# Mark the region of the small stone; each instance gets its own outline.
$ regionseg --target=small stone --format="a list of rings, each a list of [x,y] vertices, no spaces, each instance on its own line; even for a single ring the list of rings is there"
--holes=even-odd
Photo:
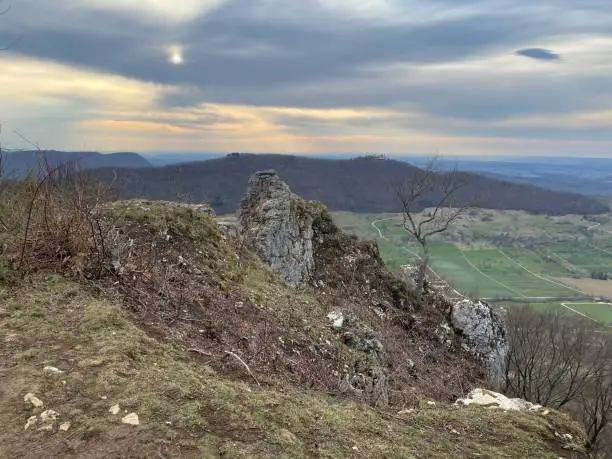
[[[44,403],[37,397],[32,393],[29,393],[24,396],[24,402],[32,404],[34,407],[39,408],[44,406]]]
[[[37,430],[42,431],[52,431],[53,429],[53,423],[47,423],[49,424],[45,424],[38,428],[40,429]]]
[[[46,410],[40,414],[40,417],[41,421],[45,422],[54,421],[59,417],[59,413],[53,410]]]
[[[131,413],[122,418],[122,423],[135,426],[139,425],[139,418],[137,414],[135,413]]]
[[[119,414],[120,410],[120,408],[119,404],[116,404],[112,406],[111,407],[109,410],[110,413],[114,415],[115,415]]]
[[[53,373],[56,374],[60,374],[64,372],[55,367],[51,366],[46,366],[43,368],[43,372]]]
[[[327,315],[328,321],[329,319],[332,323],[332,327],[338,329],[342,328],[345,319],[343,313],[339,311],[332,311]]]
[[[430,406],[436,406],[436,402],[434,401],[427,401],[427,404]]]
[[[27,421],[24,427],[24,430],[28,430],[31,427],[36,424],[38,420],[37,416],[31,416]]]
[[[107,400],[107,396],[101,396],[100,398],[103,400]]]
[[[412,414],[416,412],[416,410],[412,408],[410,409],[406,409],[400,410],[397,414],[399,415]]]
[[[68,431],[71,426],[71,423],[69,422],[65,422],[61,424],[60,423],[59,430],[66,432],[67,431]]]

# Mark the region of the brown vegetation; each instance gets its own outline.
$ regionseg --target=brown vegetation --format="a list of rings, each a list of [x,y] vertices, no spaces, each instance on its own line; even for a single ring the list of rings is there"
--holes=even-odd
[[[581,290],[591,295],[599,297],[612,298],[612,280],[605,280],[586,278],[558,278],[559,281]],[[605,305],[601,307],[608,308],[611,306]]]
[[[0,325],[11,336],[3,343],[0,400],[7,409],[0,451],[6,453],[6,445],[23,457],[36,457],[43,453],[60,457],[127,457],[278,456],[289,450],[296,456],[348,457],[409,456],[445,457],[480,452],[496,457],[503,451],[526,457],[538,457],[569,446],[581,457],[580,430],[562,415],[543,420],[535,415],[479,412],[474,419],[469,409],[422,410],[430,399],[444,405],[483,381],[480,368],[455,345],[446,345],[435,332],[449,305],[439,298],[415,298],[385,269],[375,246],[346,236],[335,227],[324,207],[318,206],[315,239],[321,262],[316,266],[317,289],[293,290],[235,239],[222,233],[206,207],[141,201],[100,204],[106,191],[71,169],[48,168],[41,178],[5,186],[0,211],[4,223],[0,268],[11,274],[0,278]],[[25,431],[23,425],[30,414],[21,401],[25,388],[43,392],[45,401],[75,423],[65,441],[60,432]],[[372,352],[354,344],[363,338],[381,341],[384,383],[373,400],[368,385],[360,386],[354,381],[380,381],[376,375],[365,374]],[[132,431],[117,422],[109,424],[107,402],[100,395],[121,398],[122,406],[139,412],[147,427]],[[326,315],[335,308],[356,315],[355,328],[333,329]],[[59,363],[66,376],[39,378],[40,366]],[[379,407],[382,393],[385,407],[376,411],[353,402],[366,401]],[[402,418],[397,411],[409,407],[417,408],[413,418]],[[341,383],[350,378],[355,391],[343,392]],[[570,434],[571,443],[559,436],[559,431]]]

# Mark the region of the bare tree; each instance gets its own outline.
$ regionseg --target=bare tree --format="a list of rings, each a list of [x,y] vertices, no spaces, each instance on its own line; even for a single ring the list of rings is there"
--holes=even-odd
[[[555,312],[542,313],[529,308],[511,308],[508,312],[506,323],[510,344],[505,380],[505,391],[514,395],[536,403],[554,408],[562,408],[570,402],[577,399],[583,391],[594,370],[592,353],[595,345],[594,327],[584,319]]]
[[[607,451],[612,455],[612,435],[610,423],[612,419],[612,341],[609,337],[602,344],[606,347],[605,354],[598,357],[601,359],[588,381],[584,391],[580,395],[580,399],[577,407],[580,412],[581,419],[585,428],[589,445],[596,453]]]
[[[612,336],[609,330],[601,328],[593,322],[580,317],[553,312],[542,313],[532,309],[515,307],[508,310],[506,325],[510,345],[505,376],[505,393],[556,409],[564,409],[582,421],[586,431],[589,445],[594,451],[606,449],[603,444],[611,441],[610,422],[612,418]]]
[[[444,232],[464,213],[468,206],[466,202],[458,200],[458,192],[465,185],[461,175],[456,169],[448,172],[442,172],[436,166],[437,161],[434,159],[425,167],[417,170],[411,177],[397,184],[396,189],[397,199],[401,205],[403,217],[403,227],[422,248],[423,255],[419,264],[416,281],[416,288],[418,292],[424,292],[426,285],[426,276],[430,261],[429,242],[430,237]]]

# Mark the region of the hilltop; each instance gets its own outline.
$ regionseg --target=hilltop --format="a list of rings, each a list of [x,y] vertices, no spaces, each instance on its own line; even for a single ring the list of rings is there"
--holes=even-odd
[[[42,168],[44,172],[48,167],[53,168],[62,165],[72,163],[82,170],[86,170],[105,167],[116,168],[149,168],[154,166],[146,159],[137,153],[123,152],[104,154],[96,152],[70,152],[50,150],[16,150],[12,151],[3,151],[2,164],[3,178],[20,179],[24,177],[30,172],[37,172]]]
[[[3,225],[0,265],[0,350],[1,456],[22,457],[280,457],[530,457],[535,458],[586,457],[583,431],[564,414],[542,409],[514,410],[454,405],[454,401],[491,380],[506,348],[505,333],[495,309],[480,302],[453,304],[435,292],[419,298],[384,266],[375,244],[346,235],[335,224],[324,205],[297,197],[273,172],[254,174],[241,204],[238,222],[217,221],[207,206],[143,200],[120,201],[102,205],[77,187],[44,188],[33,203],[31,215],[14,194],[0,203]],[[29,217],[26,234],[8,218],[19,219],[20,211]],[[477,317],[479,328],[470,332]]]
[[[293,190],[305,198],[321,201],[331,210],[375,213],[396,212],[400,210],[395,191],[395,185],[407,180],[419,170],[405,162],[373,158],[341,159],[322,159],[283,155],[266,155],[232,154],[225,157],[201,162],[188,163],[149,169],[99,169],[93,172],[93,176],[113,184],[117,196],[123,198],[141,198],[196,202],[209,202],[219,214],[235,212],[244,192],[244,186],[250,175],[259,170],[274,169],[283,177]],[[552,191],[529,185],[511,183],[474,174],[461,172],[458,177],[465,185],[457,195],[458,202],[481,208],[513,210],[522,210],[534,213],[561,214],[573,213],[582,214],[594,214],[606,212],[609,208],[595,199],[568,192]],[[431,204],[431,196],[426,196],[419,203],[423,208]]]

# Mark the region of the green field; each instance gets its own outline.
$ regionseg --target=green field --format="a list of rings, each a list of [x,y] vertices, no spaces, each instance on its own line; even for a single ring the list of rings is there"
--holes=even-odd
[[[602,216],[600,225],[576,215],[555,217],[510,211],[473,210],[447,232],[433,238],[430,243],[431,268],[463,295],[482,298],[508,306],[527,304],[542,310],[560,310],[570,313],[575,313],[599,322],[612,323],[612,281],[601,281],[610,283],[610,295],[605,298],[566,284],[562,278],[589,278],[592,272],[612,272],[612,226],[608,216]],[[374,215],[339,212],[333,216],[343,229],[364,238],[377,240],[382,257],[392,271],[397,272],[402,265],[414,263],[420,255],[420,248],[402,227],[401,215],[388,214]]]

